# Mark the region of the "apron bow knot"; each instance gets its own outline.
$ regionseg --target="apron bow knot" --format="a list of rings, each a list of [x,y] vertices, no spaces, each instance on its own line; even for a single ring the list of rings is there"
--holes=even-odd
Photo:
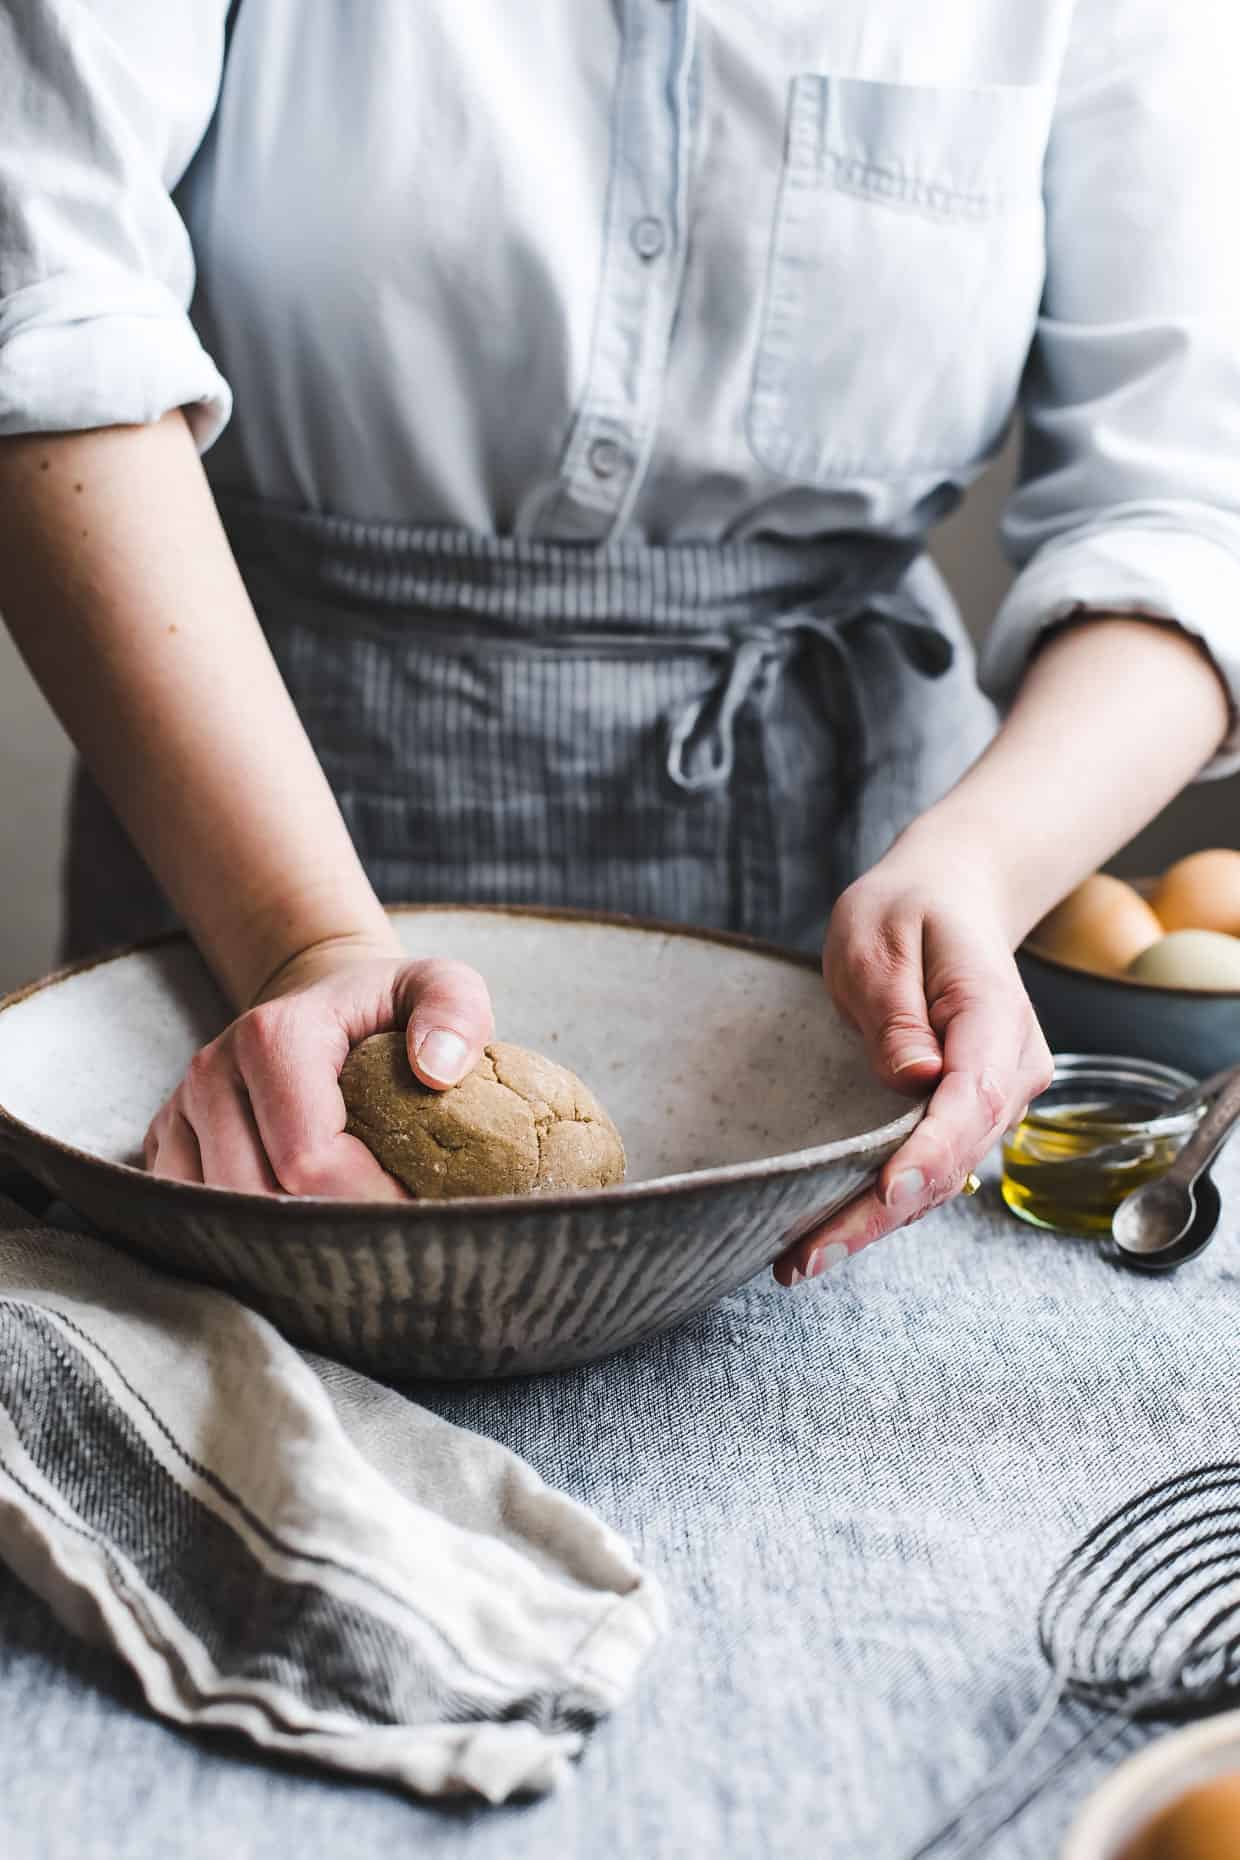
[[[883,622],[906,661],[926,678],[942,677],[956,657],[951,641],[927,620],[924,609],[910,594],[871,594],[855,606],[823,611],[803,607],[768,622],[747,623],[722,635],[702,636],[692,646],[719,656],[726,668],[713,687],[685,704],[670,724],[666,761],[668,779],[684,793],[698,793],[727,787],[735,766],[735,720],[770,664],[782,669],[799,645],[815,646],[824,692],[828,699],[836,676],[843,685],[853,741],[851,776],[857,779],[865,765],[865,711],[848,634],[862,623]]]

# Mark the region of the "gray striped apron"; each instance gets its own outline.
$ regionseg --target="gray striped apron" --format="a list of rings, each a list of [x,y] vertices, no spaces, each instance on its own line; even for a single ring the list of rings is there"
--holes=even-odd
[[[375,889],[383,901],[524,902],[618,911],[740,931],[808,950],[818,944],[834,896],[965,769],[989,736],[994,716],[975,686],[970,645],[943,584],[917,545],[863,537],[654,547],[628,540],[603,547],[476,535],[459,529],[367,524],[220,496],[221,512],[262,626]],[[71,803],[63,954],[68,958],[173,926],[174,916],[90,778],[78,770]]]

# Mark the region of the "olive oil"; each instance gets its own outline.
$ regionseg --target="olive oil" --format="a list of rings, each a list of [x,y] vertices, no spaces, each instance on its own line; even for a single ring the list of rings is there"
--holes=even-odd
[[[1040,1226],[1087,1236],[1109,1234],[1113,1212],[1123,1198],[1147,1181],[1165,1173],[1193,1127],[1193,1117],[1166,1119],[1165,1105],[1152,1098],[1065,1101],[1034,1109],[1004,1140],[1001,1192],[1008,1206],[1023,1219]],[[1123,1155],[1092,1169],[1088,1161],[1095,1151],[1122,1142],[1126,1145]]]

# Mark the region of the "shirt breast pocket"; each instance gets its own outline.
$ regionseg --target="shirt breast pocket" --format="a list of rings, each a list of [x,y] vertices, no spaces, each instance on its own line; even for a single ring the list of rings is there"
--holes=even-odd
[[[910,85],[811,73],[791,85],[784,163],[747,416],[748,445],[760,462],[781,476],[818,484],[860,477],[900,478],[932,470],[965,472],[995,446],[1011,409],[1035,322],[1044,273],[1044,219],[1040,179],[1053,100],[1045,87]]]

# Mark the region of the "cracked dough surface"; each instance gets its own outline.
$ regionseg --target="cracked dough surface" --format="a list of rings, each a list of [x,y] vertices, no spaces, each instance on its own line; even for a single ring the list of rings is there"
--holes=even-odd
[[[498,1041],[487,1046],[477,1068],[459,1085],[444,1092],[431,1091],[415,1078],[409,1066],[403,1032],[372,1035],[350,1052],[339,1077],[348,1116],[346,1131],[365,1143],[382,1165],[419,1198],[544,1192],[608,1186],[624,1179],[625,1157],[618,1130],[597,1099],[573,1072],[527,1049]]]

